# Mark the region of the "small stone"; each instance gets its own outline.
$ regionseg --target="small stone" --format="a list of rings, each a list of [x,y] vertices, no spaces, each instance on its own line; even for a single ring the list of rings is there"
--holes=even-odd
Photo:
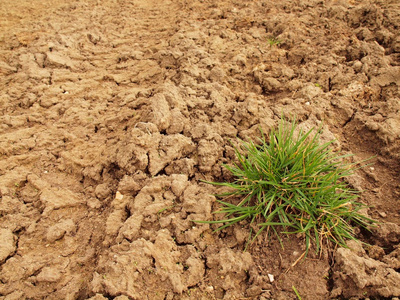
[[[384,212],[378,212],[378,213],[382,218],[386,218],[387,216],[388,215]]]
[[[94,44],[95,46],[101,39],[101,37],[99,35],[91,33],[88,33],[87,36],[90,42]]]
[[[122,195],[119,191],[117,191],[115,196],[115,200],[119,200],[118,201],[122,200],[124,196],[123,197],[123,193]]]
[[[270,281],[272,284],[274,281],[274,275],[270,274],[267,274]]]
[[[359,72],[361,71],[363,65],[361,61],[355,61],[353,65],[353,67],[354,71],[358,73]]]

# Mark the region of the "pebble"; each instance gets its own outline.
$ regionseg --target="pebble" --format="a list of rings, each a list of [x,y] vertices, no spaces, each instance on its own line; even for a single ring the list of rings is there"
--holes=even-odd
[[[384,212],[378,212],[379,214],[382,218],[386,218],[387,216],[388,215]]]
[[[356,61],[355,63],[354,61],[353,68],[356,72],[360,72],[362,68],[363,65],[361,61]]]
[[[122,200],[123,198],[123,194],[122,194],[118,191],[117,190],[115,197],[116,200]]]

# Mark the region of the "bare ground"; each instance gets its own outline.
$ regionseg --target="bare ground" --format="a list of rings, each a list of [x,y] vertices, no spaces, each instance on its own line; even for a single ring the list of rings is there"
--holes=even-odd
[[[396,0],[306,0],[254,1],[120,0],[44,1],[2,0],[0,7],[0,299],[296,299],[294,286],[303,299],[391,298],[400,296],[400,93],[400,3]],[[357,237],[371,246],[350,243],[351,249],[325,249],[322,256],[312,255],[294,265],[304,250],[303,236],[283,237],[283,248],[275,238],[261,237],[244,253],[248,230],[246,222],[215,234],[212,226],[191,221],[214,218],[216,189],[200,179],[219,181],[233,179],[220,166],[235,159],[229,140],[255,138],[261,128],[266,132],[278,123],[282,112],[288,119],[296,115],[304,128],[324,125],[323,140],[336,139],[335,150],[354,155],[355,162],[374,156],[373,165],[360,170],[348,180],[352,187],[361,191],[361,201],[371,207],[365,213],[381,222],[372,232],[359,231]]]

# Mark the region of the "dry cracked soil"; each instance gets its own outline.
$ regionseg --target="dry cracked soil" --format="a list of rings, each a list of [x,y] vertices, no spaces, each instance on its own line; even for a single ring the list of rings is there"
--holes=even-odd
[[[35,299],[297,299],[296,290],[302,299],[394,299],[400,295],[400,2],[396,0],[85,0],[61,1],[57,0],[0,0],[0,300]],[[213,195],[219,190],[201,180],[230,181],[232,177],[220,165],[235,160],[231,140],[255,138],[278,124],[282,114],[289,119],[296,115],[303,129],[323,125],[322,139],[335,139],[334,148],[358,161],[374,156],[372,164],[347,179],[350,186],[360,192],[360,201],[370,207],[363,212],[380,222],[371,232],[357,229],[357,238],[367,244],[349,243],[350,248],[324,249],[322,256],[311,252],[305,260],[298,260],[304,250],[304,236],[283,236],[283,249],[275,237],[261,236],[244,252],[249,226],[244,222],[213,234],[214,225],[193,223],[193,220],[212,220],[218,206]]]

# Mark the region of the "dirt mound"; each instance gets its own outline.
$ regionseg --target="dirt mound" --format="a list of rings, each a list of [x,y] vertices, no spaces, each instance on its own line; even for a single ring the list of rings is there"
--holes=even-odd
[[[43,1],[29,4],[22,0],[4,1],[0,4],[0,242],[0,299],[296,299],[294,288],[304,299],[398,297],[400,231],[400,113],[400,4],[396,1],[320,0],[242,1],[145,1]],[[253,139],[277,124],[282,114],[290,119],[295,115],[304,129],[323,124],[322,140],[336,139],[334,150],[353,155],[355,162],[374,156],[373,165],[360,170],[348,180],[352,187],[362,192],[360,200],[369,206],[367,214],[381,222],[372,232],[360,231],[357,237],[370,245],[351,244],[351,249],[324,249],[321,258],[312,253],[303,262],[304,241],[302,236],[283,237],[283,249],[276,238],[259,237],[247,252],[243,252],[249,230],[247,222],[213,234],[214,225],[198,224],[193,220],[210,220],[214,218],[216,188],[200,180],[233,180],[220,165],[233,162],[236,138]]]

